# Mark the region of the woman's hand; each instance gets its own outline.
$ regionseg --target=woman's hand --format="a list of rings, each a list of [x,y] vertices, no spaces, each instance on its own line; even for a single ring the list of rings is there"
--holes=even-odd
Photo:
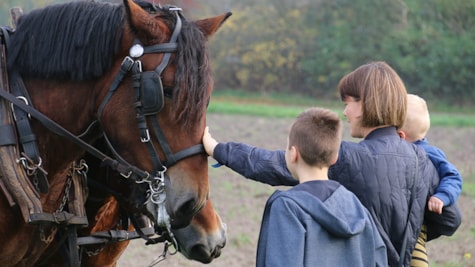
[[[214,150],[218,143],[211,135],[209,132],[209,127],[207,126],[204,131],[203,137],[202,140],[206,153],[210,156],[213,157],[213,154]]]

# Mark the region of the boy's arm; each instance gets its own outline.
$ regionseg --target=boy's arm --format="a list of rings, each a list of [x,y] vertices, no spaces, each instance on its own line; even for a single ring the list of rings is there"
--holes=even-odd
[[[427,154],[436,168],[439,175],[440,181],[435,193],[433,196],[438,198],[444,203],[444,207],[449,206],[455,203],[461,193],[462,189],[462,176],[454,165],[447,160],[446,156],[443,151],[435,147],[431,146],[424,146]]]

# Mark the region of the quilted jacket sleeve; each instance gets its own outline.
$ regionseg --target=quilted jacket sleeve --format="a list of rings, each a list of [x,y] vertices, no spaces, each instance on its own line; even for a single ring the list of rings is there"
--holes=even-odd
[[[247,178],[274,186],[280,185],[291,186],[298,184],[298,180],[294,179],[286,167],[284,151],[277,150],[273,151],[260,148],[241,143],[229,142],[227,143],[219,143],[214,150],[214,158],[220,163],[230,168],[236,172]]]

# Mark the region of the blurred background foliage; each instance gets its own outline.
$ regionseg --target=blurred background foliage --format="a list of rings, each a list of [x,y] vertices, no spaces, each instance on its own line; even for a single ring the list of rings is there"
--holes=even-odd
[[[207,16],[212,16],[231,11],[233,15],[212,39],[210,52],[215,75],[215,90],[241,90],[263,93],[286,93],[322,99],[336,100],[336,87],[340,78],[360,65],[372,61],[380,60],[388,62],[402,77],[409,92],[418,94],[430,101],[450,105],[474,106],[475,100],[475,0],[264,0],[160,0],[161,4],[172,4],[182,7],[188,19],[197,19]],[[10,25],[9,8],[20,5],[26,13],[32,9],[64,0],[3,0],[0,4],[0,16],[2,25]]]

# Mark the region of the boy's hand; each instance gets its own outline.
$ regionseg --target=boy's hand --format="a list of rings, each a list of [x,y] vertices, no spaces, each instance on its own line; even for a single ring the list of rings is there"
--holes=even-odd
[[[209,127],[207,126],[204,131],[204,134],[202,140],[205,150],[208,155],[212,157],[213,155],[214,150],[218,143],[211,135],[209,132]]]
[[[428,207],[429,211],[434,212],[440,214],[442,214],[442,209],[444,204],[443,203],[439,198],[432,196],[431,196],[428,202]]]

